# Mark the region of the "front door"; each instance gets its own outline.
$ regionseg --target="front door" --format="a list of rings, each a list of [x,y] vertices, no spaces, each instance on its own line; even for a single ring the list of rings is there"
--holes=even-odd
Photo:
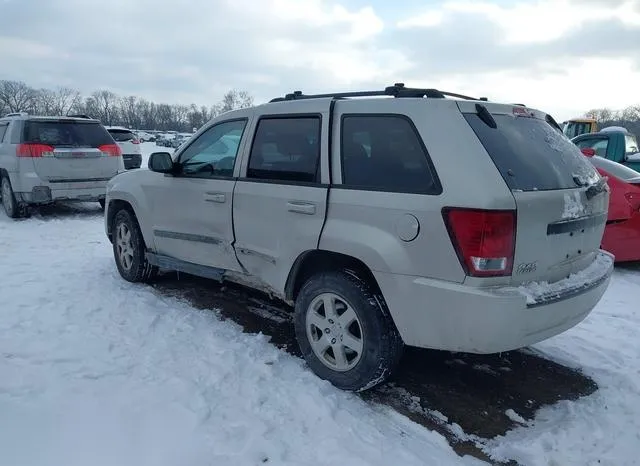
[[[154,241],[157,253],[195,264],[236,271],[241,270],[233,249],[232,199],[235,182],[234,171],[237,156],[244,141],[245,129],[248,123],[248,119],[236,119],[215,123],[183,148],[175,159],[181,167],[176,175],[168,175],[149,192],[152,209]]]
[[[321,115],[317,114],[289,116],[281,115],[263,116],[257,122],[252,146],[247,161],[243,163],[243,177],[239,178],[235,187],[233,214],[236,237],[235,249],[239,260],[247,271],[275,290],[282,292],[291,266],[297,257],[303,252],[316,249],[326,214],[328,186],[321,183],[321,172],[326,173],[327,147],[325,143],[327,127],[327,113]],[[322,159],[324,170],[320,170]]]

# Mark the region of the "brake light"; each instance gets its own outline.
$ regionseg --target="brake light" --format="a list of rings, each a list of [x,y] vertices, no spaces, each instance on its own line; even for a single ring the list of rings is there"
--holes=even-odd
[[[24,143],[18,145],[17,150],[17,157],[30,158],[40,158],[40,157],[53,155],[54,147],[49,145],[34,143]]]
[[[135,144],[140,144],[140,140],[138,139],[134,139],[130,141],[132,142],[130,143]]]
[[[122,152],[120,148],[117,144],[106,144],[98,147],[98,149],[102,152],[107,154],[110,156],[121,156]]]
[[[486,210],[463,208],[444,208],[443,217],[454,247],[467,275],[481,277],[509,276],[512,272],[515,249],[516,223],[516,212],[512,210]]]

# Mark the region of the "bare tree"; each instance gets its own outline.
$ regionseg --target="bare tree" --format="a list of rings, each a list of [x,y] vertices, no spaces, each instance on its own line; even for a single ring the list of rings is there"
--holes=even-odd
[[[37,92],[32,88],[28,86],[24,82],[14,81],[0,81],[0,100],[2,103],[4,108],[10,112],[33,112],[37,105]]]
[[[615,118],[614,112],[610,109],[606,108],[602,108],[600,109],[593,109],[585,113],[585,116],[593,118],[598,122],[610,121]]]
[[[246,91],[240,91],[233,89],[224,94],[222,101],[213,108],[212,112],[215,116],[232,110],[249,107],[253,105],[253,97]]]
[[[88,100],[87,98],[87,106],[94,110],[96,117],[101,120],[103,124],[110,126],[115,124],[117,113],[117,95],[108,90],[100,90],[94,92]]]
[[[136,128],[140,126],[141,120],[140,116],[137,111],[138,99],[134,96],[127,96],[129,97],[122,98],[119,103],[120,105],[120,112],[124,126],[132,128]]]
[[[41,89],[36,92],[37,113],[44,115],[52,115],[56,113],[54,108],[56,99],[55,92],[49,89]]]
[[[54,104],[53,105],[53,114],[58,115],[67,115],[74,110],[80,110],[80,108],[82,101],[80,93],[76,90],[66,87],[58,87],[53,93]]]

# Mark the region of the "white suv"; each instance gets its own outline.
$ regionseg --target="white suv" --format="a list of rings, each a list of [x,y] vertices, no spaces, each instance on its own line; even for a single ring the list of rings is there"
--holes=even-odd
[[[365,390],[386,379],[397,366],[404,345],[476,353],[503,352],[541,341],[576,325],[590,313],[607,288],[613,268],[613,257],[599,248],[606,222],[609,196],[607,184],[548,114],[519,105],[491,103],[428,89],[409,89],[397,84],[384,90],[315,96],[295,93],[260,106],[226,113],[213,119],[172,155],[164,151],[150,155],[149,169],[120,174],[108,183],[105,225],[120,275],[131,282],[149,281],[160,268],[242,283],[269,292],[294,305],[296,336],[304,357],[313,371],[342,389]]]
[[[87,118],[65,117],[42,117],[21,114],[0,119],[0,170],[2,203],[8,216],[14,218],[28,214],[28,207],[59,201],[97,201],[104,206],[106,184],[111,178],[124,169],[120,148],[99,121]]]
[[[123,127],[112,127],[110,126],[106,128],[121,149],[125,169],[141,168],[142,156],[139,137],[133,131]]]

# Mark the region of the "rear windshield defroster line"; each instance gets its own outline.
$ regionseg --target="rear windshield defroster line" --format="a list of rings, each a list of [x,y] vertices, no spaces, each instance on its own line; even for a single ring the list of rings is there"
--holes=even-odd
[[[491,128],[478,113],[465,113],[464,117],[477,136],[511,190],[527,191],[571,189],[596,182],[599,178],[599,174],[571,141],[546,121],[537,118],[515,116],[507,114],[491,114],[497,126]]]

